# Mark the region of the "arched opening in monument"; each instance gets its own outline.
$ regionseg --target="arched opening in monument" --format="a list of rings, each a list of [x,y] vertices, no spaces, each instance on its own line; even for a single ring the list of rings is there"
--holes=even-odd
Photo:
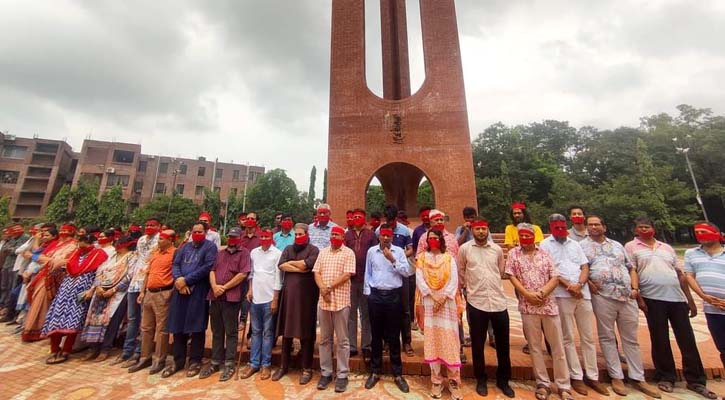
[[[419,168],[411,164],[400,162],[393,162],[385,165],[377,170],[370,179],[366,189],[366,207],[369,212],[384,210],[385,205],[393,204],[400,210],[405,210],[410,219],[416,218],[420,207],[426,206],[435,207],[435,195],[434,188],[423,171]]]
[[[365,68],[366,82],[370,91],[378,97],[390,100],[399,100],[410,96],[419,90],[425,80],[425,68],[420,10],[420,0],[365,0]]]

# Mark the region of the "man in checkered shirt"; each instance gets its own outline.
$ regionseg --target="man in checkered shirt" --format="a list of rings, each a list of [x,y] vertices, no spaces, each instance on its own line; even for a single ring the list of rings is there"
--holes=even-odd
[[[344,230],[338,226],[334,226],[331,230],[329,247],[322,248],[313,269],[315,280],[320,290],[318,305],[318,313],[320,329],[319,358],[320,356],[321,376],[317,388],[323,391],[332,381],[332,356],[333,334],[337,337],[337,379],[335,387],[335,392],[345,392],[348,382],[349,358],[350,347],[347,327],[351,303],[350,298],[350,277],[355,274],[356,268],[354,251],[344,245]]]

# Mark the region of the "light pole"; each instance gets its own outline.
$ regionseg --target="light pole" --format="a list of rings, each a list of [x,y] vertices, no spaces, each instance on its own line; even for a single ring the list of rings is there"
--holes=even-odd
[[[699,189],[690,160],[688,155],[690,148],[688,147],[676,147],[677,152],[684,154],[689,172],[695,189],[696,195],[696,199],[702,211],[704,219],[709,222],[708,216],[701,197]],[[677,138],[672,138],[673,142],[677,143]],[[685,136],[689,139],[691,137],[689,134]]]

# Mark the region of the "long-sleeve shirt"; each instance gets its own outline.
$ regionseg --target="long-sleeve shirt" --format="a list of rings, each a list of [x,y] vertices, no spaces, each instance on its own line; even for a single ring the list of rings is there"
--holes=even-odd
[[[374,232],[367,228],[363,228],[359,233],[353,229],[348,230],[345,234],[345,245],[353,251],[355,255],[356,270],[354,276],[350,279],[354,282],[364,282],[364,277],[367,253],[370,248],[378,244],[378,240]]]
[[[363,293],[368,296],[371,292],[371,288],[383,290],[390,290],[402,287],[402,278],[412,276],[415,272],[414,267],[409,264],[404,250],[398,246],[391,245],[390,249],[395,259],[395,264],[391,263],[384,255],[380,246],[376,246],[369,249],[367,253]]]
[[[149,258],[152,252],[158,244],[159,234],[156,234],[152,236],[145,235],[138,239],[137,246],[137,257],[131,269],[131,275],[132,277],[128,292],[135,293],[139,293],[145,279],[148,266]]]
[[[208,288],[209,272],[217,257],[217,251],[216,246],[212,241],[204,240],[198,247],[192,243],[188,243],[179,248],[176,252],[174,256],[172,268],[172,275],[175,280],[182,276],[186,282],[186,285],[193,290],[194,286],[198,283],[205,284]]]

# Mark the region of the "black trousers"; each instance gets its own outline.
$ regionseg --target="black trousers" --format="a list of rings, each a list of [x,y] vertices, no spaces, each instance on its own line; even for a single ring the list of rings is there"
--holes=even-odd
[[[713,340],[720,354],[721,361],[723,365],[723,368],[725,368],[725,315],[721,314],[705,313],[707,324]]]
[[[240,302],[230,302],[218,300],[212,300],[210,306],[210,324],[212,332],[212,358],[211,363],[215,365],[220,365],[223,363],[229,366],[234,366],[236,358],[238,338]]]
[[[312,369],[313,363],[314,344],[315,340],[313,339],[300,339],[300,344],[301,346],[299,354],[301,359],[302,369]],[[289,369],[292,349],[293,345],[293,338],[284,337],[283,341],[281,359],[281,369]]]
[[[191,341],[189,348],[189,364],[197,363],[201,363],[203,355],[205,340],[205,332],[196,332],[194,333],[177,333],[173,334],[173,353],[175,366],[178,368],[182,368],[185,366],[187,354],[187,344],[190,337]]]
[[[497,384],[506,384],[512,377],[509,343],[509,315],[507,310],[499,312],[488,312],[482,311],[467,303],[466,307],[467,315],[470,331],[473,363],[474,367],[474,375],[478,381],[486,381],[485,341],[486,341],[489,322],[493,329],[496,344],[497,362]]]
[[[400,338],[402,322],[404,314],[402,302],[402,289],[386,290],[379,290],[371,287],[371,292],[368,298],[368,308],[371,327],[371,369],[374,374],[382,374],[382,367],[383,339],[389,344],[391,366],[395,376],[402,375],[401,345]]]
[[[414,279],[411,287],[410,277],[402,277],[402,283],[400,299],[402,307],[403,315],[401,321],[401,338],[403,344],[411,344],[412,340],[411,324],[414,318],[414,311],[411,313],[411,305],[414,306],[415,286]],[[413,297],[413,301],[410,300],[411,293]],[[415,276],[411,277],[415,279]]]
[[[684,302],[670,302],[644,298],[648,311],[646,316],[650,335],[652,357],[656,372],[655,381],[666,381],[672,383],[676,381],[676,369],[669,336],[668,321],[674,333],[676,341],[681,353],[683,368],[683,376],[688,384],[706,384],[706,376],[696,343],[694,333],[689,320],[689,305]]]

